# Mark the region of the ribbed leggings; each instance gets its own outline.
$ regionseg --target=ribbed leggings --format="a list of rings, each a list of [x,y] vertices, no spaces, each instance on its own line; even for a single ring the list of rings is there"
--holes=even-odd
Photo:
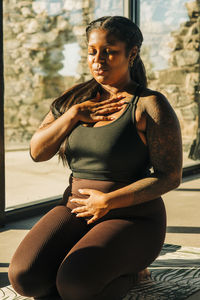
[[[62,205],[57,206],[40,219],[38,223],[31,229],[17,249],[12,259],[9,269],[9,278],[12,285],[19,294],[39,299],[88,300],[120,300],[134,284],[137,273],[151,264],[158,255],[164,242],[166,223],[165,207],[161,198],[150,201],[144,204],[118,209],[111,211],[105,216],[89,226],[84,218],[78,218],[71,213],[72,205],[67,201],[75,196],[84,197],[78,193],[78,188],[92,188],[107,192],[124,185],[111,182],[95,181],[72,178],[70,184],[63,197]]]

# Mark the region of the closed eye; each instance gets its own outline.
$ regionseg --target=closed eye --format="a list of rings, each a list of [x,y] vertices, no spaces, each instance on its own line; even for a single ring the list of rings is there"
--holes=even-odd
[[[104,49],[103,52],[104,54],[109,55],[110,55],[114,54],[118,51],[109,49]],[[88,53],[88,55],[94,55],[98,52],[95,50],[89,50]]]
[[[105,49],[105,52],[108,54],[113,54],[117,52],[116,50],[109,49]]]

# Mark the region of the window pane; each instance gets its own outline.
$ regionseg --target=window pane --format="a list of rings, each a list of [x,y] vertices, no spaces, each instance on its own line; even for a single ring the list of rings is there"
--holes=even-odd
[[[4,58],[5,90],[5,126],[6,160],[6,204],[7,208],[12,206],[59,195],[63,193],[68,184],[69,169],[63,167],[56,157],[49,161],[35,164],[29,156],[29,141],[41,121],[48,112],[50,104],[53,100],[74,84],[90,79],[86,58],[85,26],[93,19],[104,15],[123,15],[123,1],[111,0],[94,1],[84,0],[46,0],[26,1],[4,0]]]
[[[180,121],[183,139],[184,163],[184,167],[200,161],[200,120],[200,106],[198,106],[199,92],[199,36],[198,13],[200,9],[197,1],[192,1],[178,0],[174,1],[150,0],[141,0],[141,29],[144,35],[144,43],[142,51],[142,57],[147,70],[149,85],[150,88],[160,91],[166,96],[174,108]]]

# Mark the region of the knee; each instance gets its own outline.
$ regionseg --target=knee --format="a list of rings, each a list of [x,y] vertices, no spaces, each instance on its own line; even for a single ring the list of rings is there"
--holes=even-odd
[[[43,295],[45,295],[48,291],[50,284],[49,286],[48,278],[46,278],[40,274],[37,274],[34,269],[30,268],[32,267],[27,266],[27,269],[22,266],[19,265],[14,263],[11,263],[9,267],[8,274],[9,279],[10,283],[16,292],[23,296],[30,297],[37,297]]]
[[[15,291],[21,295],[26,296],[32,296],[32,286],[31,281],[29,275],[27,271],[22,269],[22,268],[15,263],[11,263],[9,267],[8,274],[9,280]]]
[[[85,268],[82,267],[80,260],[75,260],[74,262],[70,261],[69,262],[65,261],[65,263],[61,265],[58,271],[57,276],[56,283],[57,289],[60,295],[63,300],[84,300],[95,299],[95,295],[99,293],[103,287],[103,285],[97,278],[97,272],[93,269],[92,265]],[[99,280],[103,280],[103,278]]]
[[[59,270],[57,277],[56,286],[59,294],[63,300],[85,300],[94,299],[95,292],[93,287],[93,283],[91,281],[90,283],[85,281],[83,277],[82,279],[79,274],[66,274],[65,272],[65,277],[61,270],[60,272]]]

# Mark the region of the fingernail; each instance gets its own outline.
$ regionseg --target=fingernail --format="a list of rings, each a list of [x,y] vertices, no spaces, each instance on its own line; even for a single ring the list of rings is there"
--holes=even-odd
[[[78,190],[81,194],[83,191],[82,189],[78,189]]]
[[[110,117],[110,120],[114,120],[115,118],[114,117]]]
[[[75,199],[71,199],[70,202],[73,202],[74,200]]]

